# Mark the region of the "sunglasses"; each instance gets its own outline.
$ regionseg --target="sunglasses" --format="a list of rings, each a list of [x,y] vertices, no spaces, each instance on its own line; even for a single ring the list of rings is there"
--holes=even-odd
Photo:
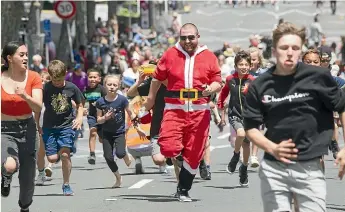
[[[191,41],[196,39],[196,35],[190,35],[186,36],[180,36],[180,40],[184,41],[187,40],[188,37],[188,41],[189,39]]]
[[[330,59],[321,59],[321,63],[325,63],[330,62]]]

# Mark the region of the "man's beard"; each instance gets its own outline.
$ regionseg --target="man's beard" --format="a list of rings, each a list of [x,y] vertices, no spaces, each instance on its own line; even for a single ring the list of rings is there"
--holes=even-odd
[[[194,53],[197,47],[197,45],[193,46],[195,45],[187,45],[189,46],[185,45],[184,44],[183,48],[186,52],[190,53]]]

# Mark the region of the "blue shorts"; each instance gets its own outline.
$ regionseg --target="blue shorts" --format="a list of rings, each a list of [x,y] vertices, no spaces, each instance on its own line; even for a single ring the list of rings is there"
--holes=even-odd
[[[43,128],[42,131],[43,131],[43,135],[42,136],[45,147],[47,157],[58,153],[62,147],[70,148],[70,152],[74,152],[75,132],[76,131],[71,128],[56,129],[48,128]]]

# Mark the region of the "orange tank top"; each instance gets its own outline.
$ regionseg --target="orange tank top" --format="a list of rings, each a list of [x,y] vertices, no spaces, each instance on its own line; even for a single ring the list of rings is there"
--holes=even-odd
[[[26,115],[32,113],[32,110],[26,101],[18,95],[16,94],[7,94],[1,85],[1,113],[6,115],[13,116],[19,116]],[[28,71],[27,81],[26,84],[25,89],[27,94],[31,96],[32,96],[32,90],[35,89],[42,89],[42,83],[41,78],[37,72],[32,71]]]

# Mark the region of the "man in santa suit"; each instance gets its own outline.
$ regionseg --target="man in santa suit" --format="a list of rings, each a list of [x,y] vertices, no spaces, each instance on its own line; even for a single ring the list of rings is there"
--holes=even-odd
[[[181,168],[176,196],[180,201],[187,202],[192,201],[188,193],[191,187],[200,162],[203,156],[206,142],[208,138],[211,114],[209,104],[210,95],[219,91],[221,87],[221,77],[220,70],[216,56],[204,46],[197,44],[200,37],[197,27],[191,23],[187,23],[182,26],[180,32],[180,41],[173,47],[167,50],[161,58],[153,75],[153,79],[151,83],[150,92],[145,105],[146,109],[151,109],[154,103],[156,93],[163,81],[167,80],[167,90],[165,96],[165,108],[158,141],[163,155],[168,158],[173,158],[182,155],[183,159],[183,164]]]

